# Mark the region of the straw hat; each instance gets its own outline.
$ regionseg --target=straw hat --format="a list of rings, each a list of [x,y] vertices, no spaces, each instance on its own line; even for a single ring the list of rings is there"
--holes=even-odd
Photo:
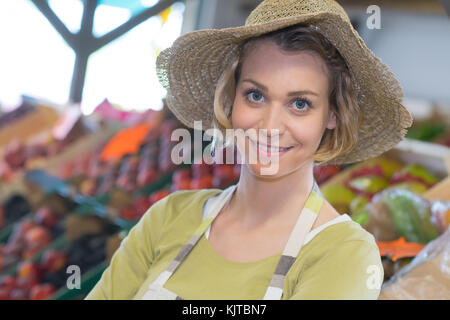
[[[158,56],[156,62],[156,70],[159,81],[167,91],[166,101],[169,108],[182,123],[193,129],[194,121],[202,121],[203,130],[213,127],[214,105],[214,96],[217,82],[222,73],[229,66],[234,56],[240,53],[240,45],[244,40],[299,23],[314,25],[338,50],[346,61],[356,89],[358,102],[363,112],[363,121],[358,134],[358,141],[350,151],[333,159],[327,163],[339,164],[355,162],[374,157],[390,149],[402,140],[412,122],[412,117],[402,104],[403,92],[393,73],[366,46],[364,42],[352,25],[344,9],[335,0],[265,0],[252,11],[246,20],[244,26],[220,29],[203,29],[184,34],[175,40],[172,46],[162,51]]]

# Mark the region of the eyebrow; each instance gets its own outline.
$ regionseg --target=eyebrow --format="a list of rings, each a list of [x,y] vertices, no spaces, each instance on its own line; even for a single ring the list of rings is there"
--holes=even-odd
[[[289,96],[293,96],[301,94],[308,94],[318,96],[318,94],[312,91],[308,90],[304,90],[300,91],[289,92],[288,95]],[[268,91],[267,87],[253,80],[250,79],[241,80],[244,82],[246,81],[252,83],[256,86],[267,92]]]

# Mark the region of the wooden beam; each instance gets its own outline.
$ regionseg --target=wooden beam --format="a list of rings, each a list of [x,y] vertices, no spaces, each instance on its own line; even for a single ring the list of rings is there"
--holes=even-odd
[[[180,0],[160,0],[157,4],[150,8],[138,14],[120,26],[106,34],[98,38],[97,39],[94,50],[97,50],[107,44],[121,36],[130,30],[134,27],[148,19],[153,16],[156,15],[172,5],[174,3]]]
[[[49,6],[45,0],[31,0],[32,2],[37,8],[47,19],[67,43],[72,49],[74,45],[74,34],[70,32],[61,20],[57,16]]]

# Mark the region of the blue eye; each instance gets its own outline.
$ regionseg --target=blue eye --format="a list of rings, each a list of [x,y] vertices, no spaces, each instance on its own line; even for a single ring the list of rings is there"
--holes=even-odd
[[[257,99],[261,99],[263,97],[261,93],[259,91],[255,90],[250,90],[246,92],[245,95],[248,100],[252,102],[259,102],[262,101]],[[248,98],[251,97],[253,94],[253,98]]]
[[[299,99],[295,100],[294,105],[298,111],[303,111],[310,108],[311,106],[310,102],[306,99],[302,98],[303,99]],[[298,102],[300,103],[297,103]]]

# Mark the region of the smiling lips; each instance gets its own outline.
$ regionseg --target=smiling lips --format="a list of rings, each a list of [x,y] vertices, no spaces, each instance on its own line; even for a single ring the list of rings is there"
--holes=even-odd
[[[259,143],[256,142],[251,139],[249,139],[254,147],[257,149],[258,153],[268,156],[281,155],[293,148],[293,146],[289,147],[274,147]]]

